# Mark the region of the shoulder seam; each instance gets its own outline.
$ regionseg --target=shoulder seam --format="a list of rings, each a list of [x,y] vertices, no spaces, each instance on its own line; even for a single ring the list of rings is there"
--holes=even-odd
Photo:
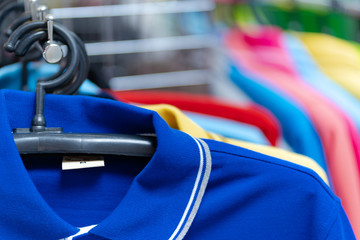
[[[332,229],[333,229],[336,222],[338,218],[339,211],[339,207],[342,205],[338,204],[336,206],[336,214],[334,215],[334,219],[332,221],[329,229],[328,230],[327,234],[325,236],[324,240],[328,239],[330,235]]]
[[[217,150],[211,150],[211,152],[215,152],[224,154],[231,155],[239,157],[242,157],[259,161],[274,165],[280,166],[286,168],[291,169],[295,171],[303,173],[311,177],[317,181],[321,186],[328,194],[329,196],[339,204],[340,204],[339,200],[334,196],[333,197],[333,193],[328,190],[330,189],[325,188],[323,183],[312,174],[308,172],[288,166],[277,163],[272,162],[262,159],[242,155],[233,153],[225,152]]]

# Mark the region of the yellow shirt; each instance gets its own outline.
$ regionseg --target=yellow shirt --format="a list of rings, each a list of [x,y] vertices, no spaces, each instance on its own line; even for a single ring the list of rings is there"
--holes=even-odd
[[[207,132],[195,123],[177,108],[171,105],[164,104],[160,104],[156,105],[144,105],[140,107],[155,111],[168,123],[170,127],[187,133],[195,137],[215,140],[224,142],[241,147],[254,151],[290,162],[306,167],[313,170],[315,172],[323,179],[325,183],[329,184],[327,176],[324,170],[312,159],[308,157],[298,154],[286,151],[275,147],[259,145],[257,144],[245,142],[233,139],[225,138],[221,136],[214,133]]]
[[[341,39],[333,37],[329,35],[317,33],[307,33],[303,34],[297,34],[318,64],[321,70],[329,77],[344,88],[354,96],[360,100],[360,83],[359,79],[360,73],[360,55],[356,46],[351,43]]]

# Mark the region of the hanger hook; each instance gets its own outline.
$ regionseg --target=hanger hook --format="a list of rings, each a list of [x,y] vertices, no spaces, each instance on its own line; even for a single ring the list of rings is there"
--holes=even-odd
[[[32,124],[31,131],[35,132],[39,132],[46,131],[46,123],[44,115],[44,103],[45,95],[47,91],[52,91],[56,89],[64,86],[73,78],[73,74],[77,71],[80,60],[80,57],[76,41],[66,28],[58,24],[54,23],[52,26],[55,33],[62,37],[65,43],[69,49],[68,56],[70,60],[68,67],[64,73],[57,78],[46,81],[39,79],[37,83],[36,92],[36,113],[33,119]],[[22,36],[26,36],[27,34],[41,30],[46,32],[48,25],[46,22],[32,22],[21,26],[12,33],[5,45],[5,49],[11,52],[15,51],[17,46],[19,46],[19,42],[23,41]]]

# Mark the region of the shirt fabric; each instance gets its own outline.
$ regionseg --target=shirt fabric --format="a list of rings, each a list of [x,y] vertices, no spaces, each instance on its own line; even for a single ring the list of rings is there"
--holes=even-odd
[[[21,90],[22,88],[22,63],[16,63],[11,65],[3,66],[0,70],[0,88],[4,89],[8,89]],[[50,76],[56,73],[59,69],[59,65],[55,64],[40,63],[38,62],[34,63],[32,62],[27,65],[28,75],[28,82],[27,86],[29,91],[35,92],[37,80],[40,78],[45,78]],[[100,89],[93,83],[86,79],[79,89],[79,94],[88,95],[95,95],[100,93]]]
[[[155,105],[142,105],[141,107],[156,111],[169,125],[170,127],[175,129],[180,130],[193,136],[199,138],[211,139],[227,143],[245,148],[254,151],[274,157],[297,164],[308,168],[316,172],[323,180],[327,184],[329,184],[329,181],[325,172],[314,160],[308,157],[271,146],[267,146],[256,144],[222,136],[212,132],[207,131],[200,126],[195,123],[185,115],[182,111],[175,107],[171,105],[165,104],[159,104]]]
[[[229,74],[233,82],[247,93],[254,101],[270,110],[280,121],[283,131],[284,138],[294,151],[300,154],[310,157],[316,161],[323,169],[327,170],[322,144],[318,135],[312,123],[309,119],[302,106],[297,101],[280,89],[266,83],[261,78],[261,77],[252,72],[248,71],[243,67],[242,67],[240,62],[231,61],[229,60],[230,67]]]
[[[250,124],[259,128],[264,134],[272,145],[276,145],[281,133],[281,129],[277,120],[274,116],[265,109],[260,106],[254,104],[246,105],[240,105],[227,101],[222,100],[206,95],[183,93],[164,91],[106,91],[109,93],[117,100],[146,104],[156,104],[163,103],[175,106],[183,110],[201,113],[230,119],[241,122]]]
[[[324,34],[312,33],[307,33],[298,35],[320,67],[322,71],[334,81],[344,88],[359,100],[360,100],[360,83],[358,80],[360,73],[360,55],[356,47],[352,44],[344,40]]]
[[[188,117],[205,130],[221,135],[225,137],[259,144],[266,145],[270,145],[269,141],[266,138],[261,131],[253,126],[235,121],[203,114],[196,113],[187,111],[188,112],[184,112]]]
[[[111,160],[105,158],[107,167],[62,172],[55,160],[37,158],[22,161],[16,148],[11,132],[13,128],[29,126],[33,114],[35,94],[15,91],[0,91],[0,112],[1,135],[0,154],[0,239],[60,239],[74,235],[82,227],[98,224],[88,232],[73,239],[262,239],[355,239],[348,221],[338,199],[314,172],[304,167],[228,144],[212,140],[201,140],[169,127],[155,112],[113,101],[80,96],[45,96],[45,112],[49,127],[62,126],[65,132],[122,133],[157,133],[157,151],[150,160],[121,157]]]
[[[284,89],[298,99],[306,108],[316,127],[323,142],[329,170],[335,192],[341,199],[345,210],[355,230],[355,234],[360,237],[360,180],[357,162],[357,151],[355,151],[357,139],[357,131],[342,112],[320,95],[303,83],[289,66],[285,64],[290,61],[278,42],[282,32],[274,28],[262,28],[257,34],[249,36],[238,31],[232,33],[232,46],[236,49],[243,49],[244,51],[236,52],[236,58],[246,63],[248,67],[254,71],[258,71],[264,78],[268,82]]]
[[[358,99],[357,99],[322,72],[319,67],[310,54],[301,40],[297,38],[297,34],[284,34],[284,40],[285,46],[291,56],[297,71],[301,76],[303,80],[334,103],[344,111],[349,116],[353,119],[356,124],[358,130],[360,131],[360,103]]]
[[[294,36],[288,34],[284,39],[284,47],[289,50],[289,54],[293,57],[294,63],[302,77],[301,79],[303,80],[321,94],[326,97],[327,100],[336,105],[338,109],[342,109],[340,115],[343,115],[347,125],[350,130],[351,140],[357,157],[359,172],[360,170],[360,137],[359,133],[360,127],[360,102],[348,92],[337,84],[329,79],[326,75],[322,74],[317,67],[301,41]]]

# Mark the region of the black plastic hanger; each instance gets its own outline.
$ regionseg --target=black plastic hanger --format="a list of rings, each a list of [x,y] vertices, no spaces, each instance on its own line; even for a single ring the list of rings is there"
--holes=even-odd
[[[25,4],[28,4],[29,11],[24,12],[23,14],[14,20],[8,28],[3,31],[4,36],[8,37],[18,28],[22,25],[32,20],[33,16],[40,16],[48,11],[47,7],[44,5],[37,7],[37,2],[35,1],[29,2],[25,1]],[[89,69],[85,72],[89,72],[88,79],[97,85],[101,88],[109,88],[107,81],[103,74],[93,74],[98,73],[102,69]],[[35,60],[39,60],[39,55],[37,55],[38,51],[30,51],[34,53],[27,57],[26,55],[22,62],[23,67],[22,72],[22,89],[25,90],[27,89],[27,65],[30,61]],[[77,41],[80,47],[86,52],[85,47],[82,41]],[[61,75],[66,67],[64,64],[59,71],[57,76]],[[21,53],[21,50],[17,50],[20,52],[15,52],[15,56],[25,56]],[[74,34],[75,40],[80,38]],[[56,77],[54,76],[47,78],[50,79]],[[1,18],[0,20],[0,27],[1,25]],[[86,54],[87,61],[89,61]],[[35,13],[32,11],[38,11]]]
[[[20,154],[57,154],[61,153],[66,154],[102,154],[131,156],[150,157],[154,154],[156,146],[156,137],[151,137],[138,135],[116,134],[93,134],[63,133],[62,128],[47,128],[44,113],[44,99],[45,93],[65,93],[70,94],[75,93],[86,77],[89,63],[88,64],[85,48],[79,46],[79,39],[72,33],[60,24],[54,23],[53,28],[55,39],[60,41],[68,46],[68,53],[66,58],[67,64],[62,74],[52,79],[39,80],[37,84],[36,95],[36,114],[32,121],[31,128],[27,129],[14,129],[13,132],[14,139]],[[48,23],[39,21],[25,24],[16,29],[12,34],[5,45],[5,49],[11,52],[26,54],[30,46],[37,41],[44,43],[48,39],[44,32],[47,31]]]
[[[13,0],[7,0],[5,1],[1,1],[0,4],[0,44],[2,45],[5,40],[5,39],[2,33],[4,27],[6,27],[4,23],[9,23],[8,19],[12,18],[16,15],[13,14],[21,14],[21,11],[22,13],[24,7],[23,4],[17,2]],[[18,61],[18,59],[13,56],[6,55],[2,48],[2,50],[0,53],[0,66],[4,66]]]
[[[36,12],[37,2],[30,2],[26,0],[22,3],[23,2],[16,2],[11,0],[9,1],[3,1],[0,5],[0,26],[1,32],[4,37],[9,37],[14,30],[26,22],[31,21],[32,17],[31,11],[28,11],[31,9]],[[40,59],[41,55],[39,51],[33,48],[28,55],[21,59],[22,69],[21,73],[22,79],[22,85],[21,89],[26,90],[28,89],[27,83],[28,77],[28,71],[27,66],[29,62]],[[12,16],[15,13],[22,14],[11,22],[10,26],[9,26],[3,30],[3,24],[8,16]],[[0,63],[1,66],[13,63],[19,60],[17,59],[11,59],[3,55]]]

